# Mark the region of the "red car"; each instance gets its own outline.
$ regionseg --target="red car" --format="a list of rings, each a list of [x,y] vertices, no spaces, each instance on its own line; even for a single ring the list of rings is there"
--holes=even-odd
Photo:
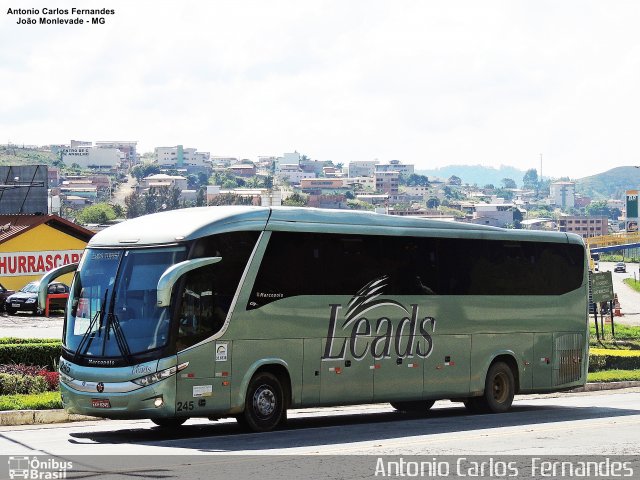
[[[0,285],[0,312],[5,310],[5,302],[7,298],[15,292],[14,290],[9,290],[5,288],[1,283]]]

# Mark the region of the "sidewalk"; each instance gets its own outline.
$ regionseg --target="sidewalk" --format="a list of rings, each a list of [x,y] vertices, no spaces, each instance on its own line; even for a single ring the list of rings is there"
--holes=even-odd
[[[0,411],[0,426],[13,426],[63,423],[81,421],[87,421],[106,420],[101,418],[67,413],[65,410],[59,409],[53,410],[26,410]],[[624,382],[588,383],[583,387],[576,388],[567,393],[595,392],[597,391],[612,390],[640,387],[640,381],[626,381]]]

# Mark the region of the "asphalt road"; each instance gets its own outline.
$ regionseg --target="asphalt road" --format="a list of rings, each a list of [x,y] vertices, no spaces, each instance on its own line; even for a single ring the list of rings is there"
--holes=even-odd
[[[290,412],[288,425],[282,430],[261,434],[243,433],[233,419],[211,422],[204,420],[191,420],[180,429],[166,432],[146,420],[130,421],[101,421],[39,426],[0,427],[0,451],[9,455],[48,454],[57,455],[200,455],[205,454],[240,455],[358,455],[362,454],[385,455],[569,455],[579,453],[585,455],[640,455],[640,387],[622,390],[584,393],[568,393],[516,398],[511,412],[497,415],[469,415],[461,404],[442,401],[437,403],[428,415],[420,416],[398,413],[387,404],[301,410]]]
[[[627,273],[617,273],[612,271],[615,263],[609,262],[600,262],[600,271],[611,271],[613,283],[614,291],[617,295],[621,307],[622,317],[616,317],[615,321],[626,324],[640,326],[640,294],[624,283],[623,280],[629,278],[634,278],[640,282],[640,273],[639,264],[627,263]]]

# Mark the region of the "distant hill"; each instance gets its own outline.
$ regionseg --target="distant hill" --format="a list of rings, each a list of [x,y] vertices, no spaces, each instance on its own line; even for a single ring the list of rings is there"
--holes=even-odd
[[[599,174],[575,180],[576,184],[576,192],[590,197],[594,200],[600,200],[612,198],[617,199],[624,199],[625,191],[632,190],[640,188],[640,168],[625,166],[615,168]]]
[[[430,170],[417,170],[416,173],[430,177],[437,177],[445,180],[454,175],[462,179],[463,183],[470,184],[477,184],[480,188],[488,184],[492,184],[498,188],[502,185],[501,181],[505,178],[509,178],[515,181],[518,186],[521,186],[523,178],[526,172],[510,166],[502,166],[498,169],[493,167],[488,167],[480,165],[452,165]]]

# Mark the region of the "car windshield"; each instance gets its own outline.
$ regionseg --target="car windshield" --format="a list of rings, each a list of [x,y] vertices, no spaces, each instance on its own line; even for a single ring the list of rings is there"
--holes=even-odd
[[[38,291],[38,282],[31,282],[24,286],[21,290],[21,292],[28,293],[37,293]]]
[[[149,249],[114,250],[88,249],[79,267],[71,288],[70,308],[67,314],[64,336],[65,347],[79,355],[90,357],[117,357],[126,356],[164,347],[168,343],[170,312],[167,307],[157,307],[157,283],[162,273],[170,266],[185,259],[184,247],[166,247]]]

